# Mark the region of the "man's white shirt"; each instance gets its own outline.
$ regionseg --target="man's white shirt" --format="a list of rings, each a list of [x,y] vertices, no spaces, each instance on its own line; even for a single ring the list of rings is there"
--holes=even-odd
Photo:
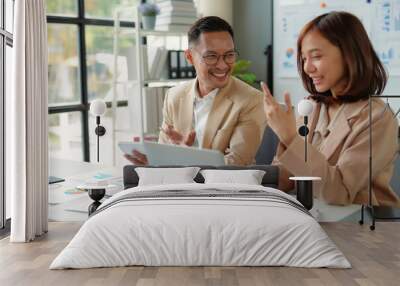
[[[194,101],[194,114],[193,119],[194,127],[196,134],[196,139],[194,145],[200,148],[202,147],[204,132],[208,117],[209,113],[211,110],[215,96],[216,96],[219,90],[220,89],[216,88],[206,95],[200,98],[198,91],[196,90]]]

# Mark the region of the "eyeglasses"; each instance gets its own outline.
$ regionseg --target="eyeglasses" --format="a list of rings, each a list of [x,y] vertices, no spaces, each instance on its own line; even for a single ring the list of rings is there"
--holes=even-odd
[[[192,49],[202,57],[202,61],[207,65],[212,66],[217,64],[221,56],[226,64],[231,64],[235,63],[236,59],[238,55],[238,52],[234,51],[231,51],[226,53],[222,55],[214,54],[210,54],[202,55],[198,52],[196,50]]]

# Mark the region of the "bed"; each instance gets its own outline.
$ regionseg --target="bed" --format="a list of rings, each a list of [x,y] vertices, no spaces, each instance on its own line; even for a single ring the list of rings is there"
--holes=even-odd
[[[195,183],[138,186],[139,178],[134,166],[125,166],[124,171],[124,182],[126,189],[106,200],[84,224],[72,240],[50,265],[50,269],[112,267],[136,265],[153,266],[276,266],[309,267],[350,268],[350,264],[343,254],[330,239],[310,213],[297,201],[291,196],[276,189],[278,177],[278,169],[273,166],[251,166],[244,169],[265,170],[260,185],[229,183],[204,183],[204,179],[199,172],[194,179]],[[242,169],[244,168],[223,166],[218,169]],[[208,166],[201,166],[202,170],[216,168]]]

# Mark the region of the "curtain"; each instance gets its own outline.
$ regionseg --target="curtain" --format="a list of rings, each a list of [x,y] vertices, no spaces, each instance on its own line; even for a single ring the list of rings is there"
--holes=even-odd
[[[45,8],[44,0],[15,0],[13,63],[14,63],[11,98],[6,99],[7,104],[6,119],[6,164],[8,172],[6,179],[11,192],[11,231],[10,242],[28,242],[48,231],[48,151],[47,118],[48,109],[47,88],[47,32]]]

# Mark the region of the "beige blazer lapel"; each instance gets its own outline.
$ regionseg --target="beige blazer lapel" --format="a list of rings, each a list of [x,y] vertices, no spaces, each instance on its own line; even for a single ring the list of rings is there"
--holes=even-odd
[[[231,107],[233,103],[230,98],[230,94],[232,83],[232,79],[230,79],[227,85],[219,91],[215,98],[211,109],[208,116],[203,137],[202,148],[211,148],[213,140],[216,134],[216,133],[225,117],[227,112],[230,111]]]
[[[178,131],[179,130],[184,133],[187,133],[191,131],[193,127],[193,109],[194,101],[197,85],[197,80],[195,80],[188,93],[180,98],[179,109],[179,114],[181,119],[176,123],[180,125],[175,127]]]
[[[336,150],[343,141],[346,136],[350,133],[351,129],[348,123],[347,117],[341,116],[337,118],[336,122],[330,131],[329,137],[321,147],[321,151],[325,156],[328,160],[334,154]]]
[[[354,103],[349,104],[345,104],[345,105],[342,111],[342,115],[336,118],[336,122],[335,123],[330,130],[330,134],[327,136],[330,136],[329,140],[326,140],[325,144],[322,146],[321,151],[326,157],[328,160],[332,156],[340,145],[350,132],[351,128],[349,122],[350,119],[358,115],[368,102],[366,101],[359,101]]]

